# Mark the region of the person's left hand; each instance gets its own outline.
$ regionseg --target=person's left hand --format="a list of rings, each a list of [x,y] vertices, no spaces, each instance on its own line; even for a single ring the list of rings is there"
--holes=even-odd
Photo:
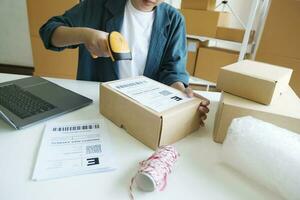
[[[197,97],[201,99],[200,105],[199,105],[198,109],[200,116],[200,121],[199,123],[202,128],[204,126],[204,122],[207,118],[207,113],[209,112],[209,108],[208,107],[210,103],[210,101],[204,97],[201,96],[201,95],[194,93],[192,89],[189,87],[185,88],[184,84],[181,82],[175,82],[170,86],[181,91],[187,94],[188,97],[193,97],[193,96]]]

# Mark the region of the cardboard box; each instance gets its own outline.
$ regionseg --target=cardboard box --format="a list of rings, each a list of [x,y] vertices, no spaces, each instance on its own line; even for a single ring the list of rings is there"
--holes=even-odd
[[[78,49],[67,49],[62,52],[48,51],[50,50],[45,49],[40,37],[32,36],[31,39],[33,59],[34,67],[35,67],[34,71],[34,75],[40,76],[55,77],[59,78],[76,79],[77,72],[78,58]]]
[[[216,37],[217,39],[228,40],[230,41],[242,43],[243,41],[245,31],[244,29],[240,29],[227,27],[217,27],[216,33]],[[254,40],[255,31],[251,31],[249,38],[249,42],[247,43],[252,43]]]
[[[194,98],[190,101],[181,104],[162,112],[157,112],[143,105],[137,101],[111,87],[110,83],[115,83],[123,80],[119,80],[115,81],[100,84],[100,113],[110,120],[118,126],[123,128],[131,135],[146,145],[155,150],[158,146],[163,145],[171,144],[193,132],[199,128],[199,118],[198,107],[201,100],[197,98]],[[163,84],[157,82],[158,87]]]
[[[42,25],[48,21],[51,17],[64,14],[64,12],[79,3],[79,1],[77,0],[63,0],[65,1],[57,0],[38,1],[34,0],[27,0],[27,5],[28,19],[30,31],[30,35],[32,36],[39,37],[39,30]]]
[[[223,143],[227,133],[228,128],[230,124],[233,119],[245,116],[251,116],[276,125],[294,132],[300,133],[300,100],[291,88],[289,87],[286,93],[280,96],[272,105],[268,106],[264,105],[242,98],[223,92],[216,115],[213,134],[213,138],[215,142],[219,143]]]
[[[239,54],[239,52],[228,50],[217,48],[207,47],[201,48],[200,46],[198,53],[198,54],[194,76],[213,82],[216,82],[219,74],[220,68],[227,65],[234,63],[238,60]]]
[[[244,60],[221,68],[218,79],[217,84],[217,88],[226,92],[260,103],[268,105],[272,103],[274,99],[278,98],[288,87],[291,76],[293,70],[286,68],[268,64],[249,60]]]
[[[260,41],[258,45],[257,55],[264,54],[268,53],[277,56],[282,56],[296,59],[300,59],[300,41],[299,37],[300,33],[300,0],[284,0],[286,1],[278,0],[271,0],[268,14]]]
[[[197,39],[188,38],[187,41],[187,60],[186,69],[189,73],[190,75],[194,75],[194,73],[196,65],[197,58],[198,52],[198,50],[200,46],[203,47],[208,45],[208,41],[203,42]]]
[[[197,57],[198,51],[200,45],[200,41],[196,39],[189,39],[188,37],[187,42],[187,58],[186,69],[190,75],[193,75],[194,73]]]
[[[214,10],[216,5],[216,0],[182,0],[181,3],[181,9],[187,9],[204,10]]]
[[[294,91],[295,91],[299,98],[300,96],[300,59],[283,56],[276,55],[268,53],[264,53],[266,54],[260,54],[256,56],[256,60],[259,61],[282,66],[287,67],[293,69],[293,72],[292,77],[290,81],[290,85]]]
[[[181,9],[181,11],[185,18],[187,34],[201,36],[211,37],[215,37],[216,35],[217,26],[224,26],[228,25],[229,17],[229,13],[224,12],[210,11],[197,10],[187,9]]]
[[[221,92],[221,91],[217,89],[215,85],[204,84],[194,83],[190,83],[189,85],[193,90],[197,90],[211,92]]]

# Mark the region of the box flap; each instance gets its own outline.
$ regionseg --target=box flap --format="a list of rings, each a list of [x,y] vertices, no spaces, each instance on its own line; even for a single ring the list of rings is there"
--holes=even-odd
[[[263,80],[267,80],[273,82],[277,82],[286,77],[286,76],[291,77],[292,73],[293,70],[288,68],[282,67],[277,66],[260,62],[248,60],[244,60],[221,68],[221,70],[225,70],[250,76],[258,78]]]
[[[213,134],[213,138],[215,142],[222,142],[222,139],[218,133],[219,133],[220,123],[221,125],[221,119],[224,105],[223,101],[224,97],[224,95],[222,91],[221,97],[219,102],[217,111],[216,112],[214,124]]]
[[[195,98],[191,101],[187,102],[180,105],[175,108],[173,108],[164,112],[163,111],[162,120],[162,125],[161,136],[160,140],[159,145],[169,144],[174,142],[197,130],[199,127],[199,122],[200,120],[198,110],[199,105],[201,101],[200,99],[196,98]],[[176,124],[176,126],[173,125]]]

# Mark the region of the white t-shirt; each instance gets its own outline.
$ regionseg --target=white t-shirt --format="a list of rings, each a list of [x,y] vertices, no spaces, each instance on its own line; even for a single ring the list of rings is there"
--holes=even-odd
[[[120,79],[142,75],[143,75],[146,63],[151,35],[154,18],[154,11],[148,12],[139,11],[132,5],[131,0],[128,0],[126,4],[125,9],[123,23],[121,31],[122,34],[126,39],[128,43],[131,50],[132,56],[132,60],[125,60],[119,61],[119,77]]]

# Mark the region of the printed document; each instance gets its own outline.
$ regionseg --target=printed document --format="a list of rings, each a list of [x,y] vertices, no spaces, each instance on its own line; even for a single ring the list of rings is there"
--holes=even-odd
[[[135,78],[111,83],[109,85],[116,90],[122,93],[144,105],[158,112],[161,112],[193,99],[188,97],[183,93],[173,88],[167,86],[145,77],[141,76]]]
[[[57,124],[50,124],[46,125],[43,135],[37,159],[32,178],[34,180],[44,180],[62,177],[92,173],[108,171],[115,169],[115,166],[111,150],[111,148],[107,130],[103,121],[98,120],[96,121],[80,121],[71,123]]]

